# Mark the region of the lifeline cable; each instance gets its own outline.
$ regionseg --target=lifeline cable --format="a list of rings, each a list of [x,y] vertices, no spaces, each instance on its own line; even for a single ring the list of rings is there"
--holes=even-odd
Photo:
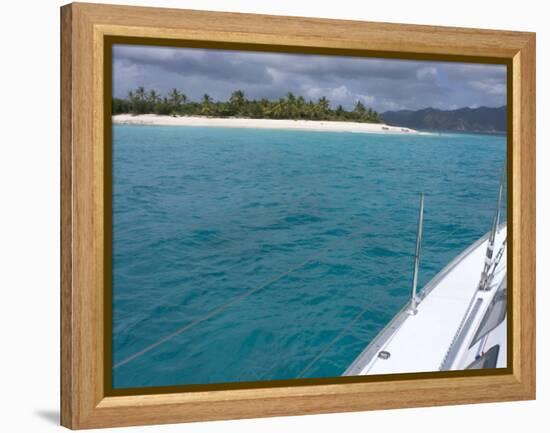
[[[360,311],[349,324],[341,330],[339,334],[324,347],[301,371],[298,376],[298,378],[302,378],[311,368],[311,367],[329,351],[337,341],[345,335],[349,330],[366,312],[370,306],[370,304],[367,304],[364,309]],[[451,236],[463,228],[459,227],[449,234],[447,234],[443,237],[435,242],[436,243],[424,249],[433,248],[439,245],[442,241],[447,240]],[[388,283],[387,282],[387,286],[389,286],[398,280],[403,275],[399,275]]]
[[[265,288],[316,259],[335,245],[345,240],[351,239],[361,234],[364,234],[367,230],[354,232],[340,239],[335,240],[322,250],[310,256],[304,261],[282,273],[263,284],[231,299],[225,303],[207,313],[203,316],[154,342],[148,346],[114,364],[113,369],[120,367],[150,351],[155,348],[201,323],[222,312],[234,304],[243,300],[255,293]]]

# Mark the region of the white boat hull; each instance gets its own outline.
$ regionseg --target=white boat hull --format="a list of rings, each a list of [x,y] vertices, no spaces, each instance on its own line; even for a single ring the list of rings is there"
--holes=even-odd
[[[498,228],[495,239],[495,254],[500,250],[502,258],[496,267],[488,290],[477,290],[485,260],[489,235],[484,236],[459,255],[426,285],[420,293],[416,315],[409,315],[407,304],[355,360],[345,372],[345,376],[422,372],[476,368],[506,367],[507,340],[506,307],[506,223]],[[485,335],[475,335],[481,325],[484,329]],[[494,309],[497,314],[488,313]]]

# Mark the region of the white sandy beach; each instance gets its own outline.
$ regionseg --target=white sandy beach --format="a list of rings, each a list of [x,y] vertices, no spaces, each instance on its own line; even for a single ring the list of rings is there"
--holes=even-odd
[[[215,118],[195,116],[188,116],[176,117],[163,115],[145,114],[141,115],[121,114],[113,116],[113,123],[118,124],[145,125],[190,126],[232,127],[239,128],[281,129],[296,130],[326,131],[341,132],[374,133],[407,134],[419,134],[419,132],[410,128],[390,126],[385,124],[329,121],[291,120],[267,119],[227,118]]]

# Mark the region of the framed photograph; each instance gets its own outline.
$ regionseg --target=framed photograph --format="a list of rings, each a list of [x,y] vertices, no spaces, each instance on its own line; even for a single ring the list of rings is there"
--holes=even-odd
[[[535,399],[535,35],[531,33],[72,3],[61,8],[61,247],[61,424],[74,429],[530,399]]]

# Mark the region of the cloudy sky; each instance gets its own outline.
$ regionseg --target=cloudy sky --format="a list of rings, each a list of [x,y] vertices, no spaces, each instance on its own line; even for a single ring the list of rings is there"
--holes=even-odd
[[[485,106],[495,107],[506,105],[506,66],[383,59],[293,54],[266,53],[220,50],[122,45],[115,45],[113,49],[113,92],[115,96],[125,97],[129,91],[141,86],[165,94],[174,87],[186,94],[190,100],[199,100],[205,92],[217,100],[227,100],[233,90],[242,89],[248,98],[255,99],[265,98],[274,99],[284,96],[290,91],[296,95],[315,100],[325,95],[334,107],[340,104],[349,109],[359,100],[378,111],[433,107],[443,109]]]

